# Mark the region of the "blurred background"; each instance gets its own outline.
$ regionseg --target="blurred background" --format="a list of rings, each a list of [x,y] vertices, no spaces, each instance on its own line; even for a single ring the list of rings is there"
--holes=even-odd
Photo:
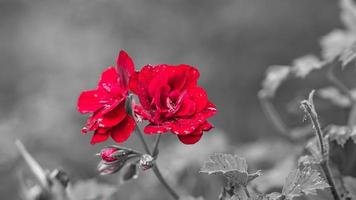
[[[257,97],[267,66],[274,64],[288,64],[295,58],[310,53],[319,54],[319,38],[335,28],[342,27],[340,22],[338,1],[330,0],[271,0],[267,1],[253,0],[200,1],[180,0],[138,0],[132,1],[96,0],[0,0],[0,137],[0,195],[9,199],[18,199],[18,173],[26,167],[14,147],[15,138],[21,139],[32,154],[47,169],[61,168],[68,172],[73,182],[94,178],[105,183],[116,184],[117,176],[99,177],[96,171],[98,159],[94,155],[102,145],[89,145],[90,136],[83,136],[80,131],[86,120],[86,116],[81,116],[76,110],[77,97],[82,90],[95,88],[101,71],[108,66],[113,65],[119,50],[123,49],[131,55],[138,69],[145,64],[169,63],[174,64],[185,63],[198,67],[201,73],[200,84],[207,90],[209,97],[218,107],[218,114],[211,120],[216,127],[214,131],[205,134],[201,142],[193,146],[186,146],[178,142],[174,136],[168,135],[163,138],[161,156],[159,161],[165,175],[180,190],[197,196],[201,195],[209,199],[216,199],[220,189],[208,184],[208,178],[198,174],[198,168],[190,167],[195,161],[198,167],[212,151],[228,152],[235,151],[248,142],[275,139],[275,131],[262,112]],[[119,186],[114,199],[168,199],[167,194],[159,189],[159,184],[151,173],[143,172],[141,178]],[[141,148],[135,135],[124,146]],[[211,192],[217,196],[204,195],[209,188],[213,188]],[[205,179],[204,184],[199,183],[200,179]],[[179,179],[175,178],[175,173],[179,173]]]

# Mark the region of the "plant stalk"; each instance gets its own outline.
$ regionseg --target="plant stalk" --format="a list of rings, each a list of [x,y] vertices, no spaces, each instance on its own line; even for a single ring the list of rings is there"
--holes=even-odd
[[[172,197],[175,200],[179,200],[180,198],[179,196],[167,182],[162,175],[158,167],[156,161],[152,168],[153,171],[156,176],[161,183],[166,189]],[[143,135],[138,126],[136,126],[136,132],[137,132],[142,143],[145,149],[146,153],[150,154],[153,158],[154,157],[150,150],[146,141],[145,140]],[[160,140],[160,136],[157,137],[157,138],[153,152],[157,151],[158,153],[158,144]]]
[[[328,162],[325,160],[320,163],[320,164],[323,171],[328,182],[330,186],[331,192],[335,200],[341,200],[336,189],[336,186],[332,178],[332,177],[329,166],[328,167]]]
[[[158,134],[156,138],[155,144],[153,149],[152,154],[153,157],[157,157],[159,152],[159,147],[158,149],[160,140],[162,134]]]
[[[328,164],[329,154],[328,156],[329,151],[326,147],[325,149],[324,142],[325,142],[323,132],[322,133],[320,122],[319,123],[317,112],[316,112],[313,100],[313,95],[314,97],[315,90],[313,90],[309,95],[309,100],[303,100],[301,103],[302,107],[304,110],[308,115],[313,125],[313,127],[315,131],[316,137],[318,138],[321,157],[321,159],[320,164],[326,178],[331,188],[331,192],[335,200],[340,200],[340,198],[336,189],[334,181],[331,175],[331,173]]]

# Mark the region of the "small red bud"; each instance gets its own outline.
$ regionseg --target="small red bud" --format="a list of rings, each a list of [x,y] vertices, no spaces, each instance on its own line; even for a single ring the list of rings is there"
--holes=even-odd
[[[119,149],[114,147],[107,147],[103,149],[102,148],[100,155],[102,159],[103,160],[107,162],[113,162],[117,160],[119,159],[115,157],[113,157],[113,155],[114,153],[118,151],[119,151]]]

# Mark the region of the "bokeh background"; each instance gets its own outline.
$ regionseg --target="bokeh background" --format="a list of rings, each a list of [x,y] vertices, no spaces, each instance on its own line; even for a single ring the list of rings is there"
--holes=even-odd
[[[124,49],[132,56],[138,69],[145,64],[169,63],[173,64],[186,63],[197,67],[201,72],[200,84],[207,90],[210,99],[217,105],[219,112],[212,120],[217,129],[205,135],[202,141],[193,147],[180,144],[174,136],[167,135],[163,139],[160,162],[162,169],[171,182],[184,192],[216,200],[216,196],[204,194],[210,186],[216,194],[220,190],[206,183],[202,184],[198,180],[209,178],[197,174],[198,168],[189,168],[190,162],[205,160],[209,151],[233,151],[250,142],[275,139],[275,130],[263,114],[258,102],[257,95],[267,67],[273,64],[289,64],[291,60],[308,53],[319,53],[319,38],[335,28],[342,27],[340,22],[338,1],[330,0],[270,0],[266,1],[256,0],[197,1],[183,0],[136,0],[132,1],[108,0],[0,0],[0,7],[0,156],[0,197],[8,199],[18,199],[18,173],[25,167],[14,146],[15,139],[20,138],[32,154],[47,169],[61,168],[68,172],[73,182],[84,179],[95,178],[102,182],[116,184],[117,176],[99,177],[95,169],[98,159],[94,155],[102,145],[89,145],[90,136],[83,136],[80,131],[86,117],[76,112],[76,100],[81,90],[95,88],[101,71],[106,67],[114,64],[118,51]],[[144,172],[143,177],[120,186],[115,199],[167,199],[168,197],[151,174]],[[141,148],[136,137],[132,136],[125,146]],[[180,173],[180,179],[174,178],[176,171]]]

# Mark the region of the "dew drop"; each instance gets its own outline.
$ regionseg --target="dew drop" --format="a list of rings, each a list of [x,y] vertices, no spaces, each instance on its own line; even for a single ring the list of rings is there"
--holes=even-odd
[[[81,130],[82,134],[86,134],[88,132],[88,128],[87,127],[83,127]]]

